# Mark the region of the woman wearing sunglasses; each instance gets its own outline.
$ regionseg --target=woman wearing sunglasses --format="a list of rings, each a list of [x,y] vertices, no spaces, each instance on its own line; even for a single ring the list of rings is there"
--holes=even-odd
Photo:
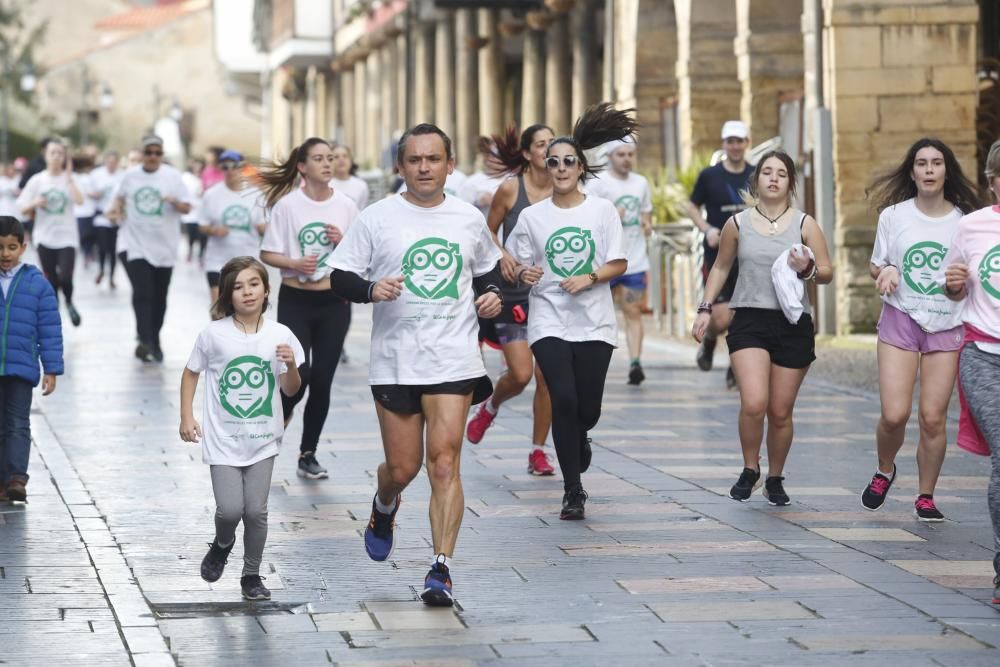
[[[259,253],[261,237],[265,230],[263,209],[259,191],[255,188],[247,188],[244,173],[245,164],[242,154],[233,150],[226,150],[220,153],[219,166],[224,176],[223,181],[210,187],[204,195],[199,210],[199,232],[208,240],[205,258],[205,267],[213,305],[218,299],[221,268],[232,258],[242,256],[256,257]]]
[[[524,209],[504,245],[516,262],[512,275],[518,283],[531,286],[529,297],[530,314],[527,331],[528,342],[546,382],[551,398],[554,442],[564,481],[564,494],[560,518],[566,520],[584,519],[586,495],[580,475],[589,468],[592,454],[588,433],[599,421],[605,381],[613,349],[617,346],[617,325],[609,281],[625,273],[628,266],[622,244],[622,230],[618,212],[609,200],[585,195],[579,185],[599,169],[588,164],[585,151],[633,135],[638,124],[627,112],[615,110],[610,103],[590,106],[576,122],[571,136],[557,138],[546,148],[545,165],[552,179],[553,196]]]
[[[480,405],[467,427],[466,438],[474,444],[479,443],[494,420],[501,405],[521,394],[534,376],[536,381],[533,409],[532,447],[528,459],[528,473],[541,476],[552,476],[554,469],[544,448],[551,424],[551,404],[541,371],[535,368],[527,338],[528,296],[529,286],[516,284],[513,270],[516,264],[510,253],[503,251],[502,266],[504,310],[498,318],[480,325],[484,330],[493,327],[508,369],[497,381],[493,395]],[[546,149],[555,137],[553,129],[541,124],[528,126],[518,137],[516,128],[510,126],[503,137],[493,136],[495,160],[491,164],[496,175],[518,174],[513,178],[504,181],[495,194],[489,209],[487,223],[501,248],[517,224],[520,213],[526,208],[551,196],[553,191],[551,175],[545,166]]]

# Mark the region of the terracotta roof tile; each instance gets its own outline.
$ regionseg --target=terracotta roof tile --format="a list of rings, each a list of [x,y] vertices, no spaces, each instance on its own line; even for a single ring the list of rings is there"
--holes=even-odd
[[[186,15],[202,9],[208,4],[208,0],[183,0],[176,2],[163,3],[150,6],[137,6],[128,10],[101,20],[96,23],[95,27],[102,30],[125,31],[139,31],[152,29]]]

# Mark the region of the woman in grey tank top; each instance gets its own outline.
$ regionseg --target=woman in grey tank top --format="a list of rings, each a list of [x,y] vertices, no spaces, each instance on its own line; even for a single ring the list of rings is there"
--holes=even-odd
[[[553,130],[545,125],[531,125],[518,136],[516,128],[508,128],[504,136],[494,136],[497,161],[503,165],[503,173],[517,175],[503,183],[494,196],[489,212],[487,222],[503,253],[501,269],[505,282],[503,286],[504,310],[493,323],[496,333],[496,340],[504,354],[507,370],[495,383],[494,394],[477,408],[467,427],[466,438],[474,444],[481,441],[503,403],[521,394],[534,376],[536,388],[533,404],[533,427],[531,447],[528,458],[528,472],[536,475],[549,476],[555,473],[545,446],[551,424],[551,404],[548,391],[540,371],[535,367],[532,353],[527,341],[528,286],[517,286],[513,270],[516,264],[503,245],[517,223],[522,210],[551,196],[553,191],[551,176],[545,166],[546,150],[555,137]]]
[[[729,219],[722,230],[718,256],[707,281],[692,333],[699,343],[708,327],[712,305],[736,260],[739,264],[739,274],[730,307],[734,312],[727,342],[741,397],[739,433],[745,466],[729,497],[745,502],[761,484],[760,451],[764,435],[764,421],[767,416],[768,470],[763,493],[771,505],[782,506],[791,502],[783,486],[783,471],[793,437],[792,414],[798,390],[814,358],[814,330],[807,296],[803,296],[803,313],[795,324],[789,322],[779,304],[770,270],[785,250],[789,251],[787,262],[800,280],[823,284],[831,283],[833,271],[824,234],[813,218],[791,207],[795,191],[795,164],[785,152],[771,151],[762,156],[749,185],[755,206]],[[812,251],[813,258],[798,243]]]

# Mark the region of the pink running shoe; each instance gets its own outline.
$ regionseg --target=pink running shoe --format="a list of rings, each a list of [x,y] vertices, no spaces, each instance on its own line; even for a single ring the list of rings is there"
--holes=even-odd
[[[477,445],[482,439],[486,431],[492,424],[496,415],[492,414],[488,411],[486,406],[492,397],[480,405],[472,419],[468,422],[466,436],[469,442]]]
[[[554,475],[555,470],[551,464],[547,453],[541,449],[533,449],[529,456],[528,463],[528,472],[534,475],[543,476],[549,476]]]

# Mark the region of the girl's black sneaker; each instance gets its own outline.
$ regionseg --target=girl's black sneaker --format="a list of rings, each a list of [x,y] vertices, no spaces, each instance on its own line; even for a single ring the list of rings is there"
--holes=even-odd
[[[252,601],[257,601],[270,600],[271,596],[270,590],[266,588],[262,582],[262,578],[258,575],[243,575],[240,580],[243,598]]]
[[[235,545],[235,538],[232,544],[224,548],[219,546],[217,538],[209,545],[210,549],[204,557],[202,561],[200,570],[202,579],[210,583],[216,582],[221,576],[227,563],[228,556]]]
[[[587,493],[581,488],[567,491],[564,495],[560,517],[561,520],[581,520],[585,518],[585,502],[588,497]]]
[[[750,498],[754,490],[760,487],[761,483],[760,476],[760,472],[748,468],[744,468],[737,482],[731,487],[730,494],[731,498],[738,501],[745,502]]]
[[[774,476],[766,479],[762,493],[771,506],[785,506],[790,504],[790,499],[783,487],[784,476]]]

